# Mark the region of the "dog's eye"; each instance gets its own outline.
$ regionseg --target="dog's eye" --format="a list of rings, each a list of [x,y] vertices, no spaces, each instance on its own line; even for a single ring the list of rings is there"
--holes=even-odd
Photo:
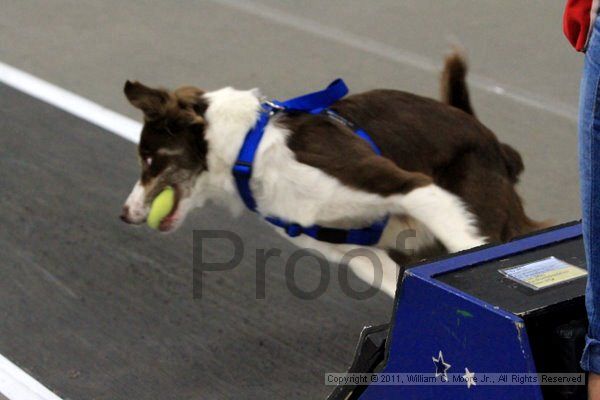
[[[148,157],[144,159],[145,164],[149,167],[151,166],[152,162],[152,157]]]

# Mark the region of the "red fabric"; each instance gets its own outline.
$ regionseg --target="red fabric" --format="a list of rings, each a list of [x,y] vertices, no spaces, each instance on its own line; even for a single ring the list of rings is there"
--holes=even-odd
[[[590,27],[590,13],[592,6],[592,0],[568,0],[565,9],[563,20],[563,28],[564,34],[577,51],[584,51],[587,43],[587,40]]]

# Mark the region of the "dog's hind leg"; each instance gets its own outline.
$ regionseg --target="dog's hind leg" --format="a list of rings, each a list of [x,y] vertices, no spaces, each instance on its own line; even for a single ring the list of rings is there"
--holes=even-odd
[[[485,240],[480,234],[477,228],[475,215],[469,212],[461,199],[457,196],[433,183],[432,178],[420,173],[407,171],[400,168],[390,160],[382,157],[369,157],[348,167],[347,173],[351,176],[362,177],[361,181],[351,182],[361,189],[377,193],[384,196],[389,212],[400,215],[407,215],[421,222],[446,248],[450,252],[460,251],[484,244]]]
[[[457,196],[433,183],[433,179],[422,173],[408,171],[399,167],[389,159],[378,156],[369,156],[344,166],[344,172],[342,182],[357,189],[382,196],[380,204],[373,206],[385,208],[384,212],[399,215],[407,215],[421,222],[446,248],[450,253],[471,248],[484,244],[485,240],[480,234],[476,225],[476,218],[466,207],[462,200]]]
[[[457,196],[432,183],[426,186],[417,188],[403,195],[393,196],[394,202],[394,211],[404,213],[418,220],[430,230],[449,252],[455,252],[479,246],[486,243],[485,238],[481,236],[476,225],[476,217],[468,211],[462,200]]]

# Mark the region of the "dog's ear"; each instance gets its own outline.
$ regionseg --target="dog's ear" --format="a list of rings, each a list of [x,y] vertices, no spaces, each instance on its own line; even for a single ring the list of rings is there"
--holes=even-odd
[[[207,102],[203,97],[204,91],[192,86],[185,86],[177,89],[173,92],[174,95],[177,99],[179,107],[183,109],[194,113],[194,123],[203,123],[203,116],[208,106]]]
[[[154,89],[146,86],[136,81],[132,82],[128,80],[125,84],[124,89],[125,95],[133,106],[142,110],[145,115],[148,119],[155,119],[161,117],[166,112],[167,106],[170,96],[166,90],[160,89]]]

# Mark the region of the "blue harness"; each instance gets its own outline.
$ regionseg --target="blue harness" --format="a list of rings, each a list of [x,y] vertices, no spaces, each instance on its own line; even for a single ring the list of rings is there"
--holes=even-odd
[[[262,104],[262,110],[256,124],[247,134],[232,171],[238,191],[247,208],[255,212],[257,207],[250,186],[253,162],[265,128],[271,116],[278,112],[301,112],[313,114],[323,114],[349,127],[360,137],[368,143],[377,155],[381,155],[381,151],[366,132],[356,127],[352,123],[328,108],[348,93],[348,89],[343,80],[337,79],[324,90],[288,100],[283,102],[273,101],[268,101]],[[331,243],[342,244],[374,245],[379,241],[387,223],[388,217],[365,228],[348,230],[324,227],[317,225],[305,227],[293,222],[283,220],[277,217],[267,216],[266,221],[283,229],[289,237],[296,237],[303,234],[318,240]]]

